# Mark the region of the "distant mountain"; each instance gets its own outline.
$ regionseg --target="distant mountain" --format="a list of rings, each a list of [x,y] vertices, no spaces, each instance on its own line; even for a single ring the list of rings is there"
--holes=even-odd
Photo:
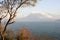
[[[30,14],[29,16],[19,19],[21,21],[51,21],[53,20],[49,18],[40,14],[36,14],[38,13],[34,14]]]
[[[60,21],[60,19],[55,20],[58,21]]]

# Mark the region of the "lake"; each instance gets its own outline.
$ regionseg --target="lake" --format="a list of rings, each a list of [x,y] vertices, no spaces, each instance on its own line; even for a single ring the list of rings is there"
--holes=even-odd
[[[28,28],[32,29],[33,33],[41,33],[39,34],[47,33],[51,36],[53,36],[57,38],[59,40],[60,40],[60,21],[55,21],[51,22],[15,22],[14,24],[10,25],[9,25],[8,29],[12,29],[16,30],[21,28],[21,27],[25,25],[29,27]]]

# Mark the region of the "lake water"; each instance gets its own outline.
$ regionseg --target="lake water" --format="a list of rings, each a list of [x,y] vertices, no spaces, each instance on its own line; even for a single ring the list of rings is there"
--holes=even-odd
[[[31,28],[34,33],[41,33],[39,34],[46,33],[50,33],[48,34],[55,37],[59,40],[60,40],[60,22],[57,21],[53,22],[17,22],[11,25],[10,24],[8,28],[12,29],[16,30],[14,29],[19,29],[23,26],[25,25],[29,27],[27,28]]]

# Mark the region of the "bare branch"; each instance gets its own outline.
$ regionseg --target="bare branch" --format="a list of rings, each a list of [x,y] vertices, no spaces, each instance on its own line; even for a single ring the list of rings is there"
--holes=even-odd
[[[13,24],[15,21],[11,22],[9,22],[9,24]]]
[[[29,0],[25,0],[24,2],[19,4],[14,13],[12,18],[10,19],[13,19],[16,15],[17,10],[25,3]]]
[[[8,25],[10,21],[10,19],[9,19],[6,24],[2,33],[3,34],[4,34]]]
[[[5,16],[3,14],[2,17],[1,15],[2,19],[6,17],[8,14],[8,12]],[[4,17],[3,18],[3,16],[4,16]]]
[[[7,5],[7,9],[9,14],[9,18],[8,21],[7,21],[3,31],[3,35],[4,34],[6,30],[8,25],[13,23],[15,22],[10,22],[15,18],[17,10],[24,4],[26,4],[27,1],[31,1],[29,0],[24,0],[22,3],[22,0],[21,1],[20,3],[19,1],[19,3],[15,10],[13,11],[15,12],[12,12],[13,8],[12,6],[14,6],[9,3],[11,3],[11,1],[13,1],[13,4],[15,5],[16,5],[16,3],[14,4],[14,2],[16,2],[18,1],[16,0],[11,0],[9,1],[10,0],[5,0],[7,4],[5,5]],[[10,6],[11,6],[11,7],[10,8]]]

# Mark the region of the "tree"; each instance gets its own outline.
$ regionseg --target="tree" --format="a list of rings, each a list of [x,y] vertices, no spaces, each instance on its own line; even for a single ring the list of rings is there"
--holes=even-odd
[[[0,34],[3,39],[3,34],[2,33],[3,29],[1,21],[8,15],[4,13],[7,13],[6,9],[1,6],[0,7]],[[3,10],[4,10],[4,11],[3,12]]]
[[[0,32],[2,40],[4,40],[4,35],[7,29],[7,27],[10,24],[14,23],[15,21],[12,21],[16,17],[17,11],[21,6],[29,6],[30,5],[34,6],[37,1],[37,0],[2,0],[2,2],[0,2],[1,5],[3,9],[4,8],[6,12],[3,12],[6,13],[4,15],[2,15],[3,16],[3,18],[2,17],[0,18],[0,23],[2,20],[3,19],[8,16],[7,15],[9,15],[5,25],[3,29],[3,31]],[[1,15],[1,12],[0,15]],[[1,11],[3,13],[2,11]],[[4,10],[3,11],[4,11]],[[6,15],[5,15],[6,14]]]

